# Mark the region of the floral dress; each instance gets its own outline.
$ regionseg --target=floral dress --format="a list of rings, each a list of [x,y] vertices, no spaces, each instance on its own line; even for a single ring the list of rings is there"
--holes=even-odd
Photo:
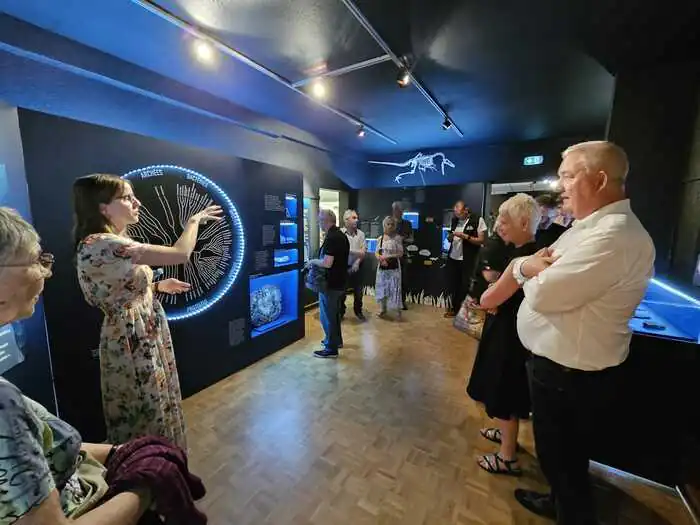
[[[399,268],[395,269],[382,269],[381,265],[377,264],[376,280],[375,285],[375,299],[380,303],[386,300],[386,308],[392,310],[400,310],[402,306],[401,281],[401,260],[399,256]],[[389,236],[386,235],[377,239],[377,254],[381,248],[384,255],[400,255],[402,252],[402,242],[401,237],[397,235]]]
[[[152,292],[152,270],[147,266],[138,264],[140,244],[125,237],[113,234],[98,234],[89,236],[82,241],[77,250],[77,267],[79,283],[87,302],[101,309],[105,315],[102,327],[99,350],[100,360],[102,399],[109,443],[124,443],[134,438],[149,435],[162,436],[186,450],[185,424],[181,408],[181,394],[172,341],[164,309]]]

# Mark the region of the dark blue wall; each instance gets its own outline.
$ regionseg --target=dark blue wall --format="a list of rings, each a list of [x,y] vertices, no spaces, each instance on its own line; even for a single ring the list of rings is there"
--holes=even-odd
[[[399,163],[406,162],[417,154],[432,155],[441,151],[456,167],[445,166],[443,175],[440,169],[439,157],[434,158],[437,171],[427,170],[423,173],[426,185],[462,184],[472,182],[496,182],[536,180],[555,175],[561,159],[560,152],[570,145],[583,140],[601,139],[603,135],[587,137],[565,138],[497,145],[477,145],[461,148],[438,150],[427,150],[373,157],[367,160]],[[370,174],[367,186],[376,187],[401,187],[423,186],[420,169],[412,174],[404,175],[398,184],[395,179],[399,173],[410,170],[410,166],[403,167],[374,164],[368,164]],[[540,155],[544,156],[543,164],[536,166],[523,166],[524,156]]]
[[[223,154],[267,163],[301,172],[309,188],[323,187],[343,190],[364,186],[366,179],[366,165],[361,159],[329,151],[325,143],[309,133],[284,123],[257,114],[229,102],[116,58],[0,14],[0,100],[16,106],[192,146],[213,150]]]
[[[40,403],[52,411],[56,411],[50,356],[46,334],[43,307],[43,302],[39,301],[33,316],[29,319],[13,323],[14,341],[4,340],[3,344],[15,345],[13,355],[4,355],[5,361],[0,364],[0,370],[5,378],[15,384],[26,395]],[[0,105],[0,206],[10,207],[17,210],[25,219],[32,221],[17,113],[15,108]]]

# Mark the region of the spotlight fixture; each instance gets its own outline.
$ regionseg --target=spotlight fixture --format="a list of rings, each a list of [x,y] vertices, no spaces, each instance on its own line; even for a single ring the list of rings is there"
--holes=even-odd
[[[214,57],[214,50],[211,45],[207,42],[199,40],[194,43],[194,54],[198,61],[202,63],[209,64],[213,61]]]
[[[364,138],[366,134],[366,132],[364,126],[360,125],[357,131],[357,134],[358,138]]]
[[[311,91],[314,97],[321,100],[326,98],[327,90],[326,92],[326,87],[322,80],[318,80],[312,83]]]
[[[402,67],[399,71],[396,81],[400,88],[406,88],[410,83],[410,73],[406,67]]]
[[[446,117],[442,124],[442,128],[443,130],[447,130],[451,128],[452,127],[452,123],[448,117]]]

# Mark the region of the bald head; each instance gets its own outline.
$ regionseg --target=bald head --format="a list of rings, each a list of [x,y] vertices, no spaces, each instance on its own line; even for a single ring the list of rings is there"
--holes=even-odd
[[[559,180],[563,210],[570,213],[577,219],[582,219],[599,209],[607,205],[625,198],[624,187],[629,167],[628,159],[624,150],[618,146],[608,141],[591,141],[577,144],[566,149],[562,154],[562,162],[559,168]]]

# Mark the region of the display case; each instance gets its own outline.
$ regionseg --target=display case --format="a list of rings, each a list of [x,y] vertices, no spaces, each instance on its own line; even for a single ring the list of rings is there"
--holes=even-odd
[[[283,245],[296,244],[298,239],[298,227],[296,223],[288,221],[281,221],[279,225],[279,235],[280,237],[279,242]]]
[[[660,279],[652,279],[649,285],[644,298],[639,306],[630,322],[630,327],[634,333],[655,336],[693,343],[700,343],[700,301],[689,294]]]
[[[299,262],[298,253],[298,249],[275,249],[273,257],[274,259],[274,267],[277,268],[293,265],[295,265]]]
[[[684,484],[684,466],[690,457],[697,457],[700,449],[700,419],[696,415],[695,405],[700,397],[700,347],[698,338],[700,331],[700,300],[688,289],[682,289],[663,279],[651,279],[644,297],[630,322],[632,333],[628,359],[620,366],[619,385],[615,398],[610,401],[609,412],[600,420],[592,459],[597,462],[672,487]]]
[[[299,272],[295,270],[268,275],[254,276],[250,277],[250,305],[251,337],[257,337],[298,319],[298,306]]]

